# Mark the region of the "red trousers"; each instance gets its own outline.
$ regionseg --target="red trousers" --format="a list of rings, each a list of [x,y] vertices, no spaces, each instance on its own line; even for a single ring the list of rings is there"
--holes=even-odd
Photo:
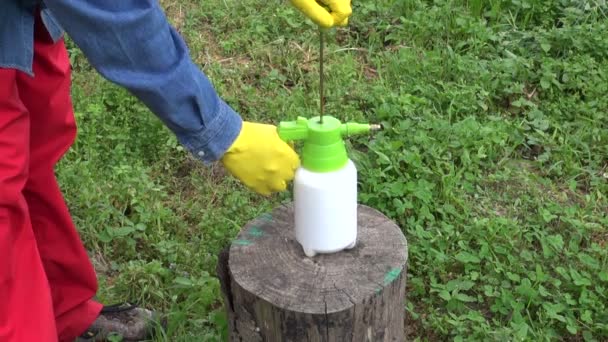
[[[92,300],[98,288],[96,275],[70,216],[54,174],[54,167],[75,140],[76,129],[70,96],[70,66],[67,52],[63,41],[54,44],[38,19],[36,26],[33,67],[35,78],[16,70],[0,68],[0,342],[57,341],[72,341],[94,321],[103,306]]]

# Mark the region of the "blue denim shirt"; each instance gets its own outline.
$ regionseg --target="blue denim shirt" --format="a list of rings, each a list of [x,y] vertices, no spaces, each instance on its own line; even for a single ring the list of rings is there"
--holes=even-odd
[[[242,118],[220,98],[208,78],[193,62],[183,39],[168,22],[162,9],[155,0],[0,0],[0,67],[17,69],[32,75],[33,33],[36,6],[40,5],[43,22],[55,42],[60,39],[65,31],[81,50],[91,64],[104,78],[127,89],[147,106],[176,136],[179,142],[197,158],[207,164],[218,160],[237,137],[242,125]]]

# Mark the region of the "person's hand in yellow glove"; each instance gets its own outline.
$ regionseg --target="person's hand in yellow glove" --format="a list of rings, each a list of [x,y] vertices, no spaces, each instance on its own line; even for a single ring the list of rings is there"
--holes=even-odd
[[[295,171],[300,165],[299,157],[289,144],[280,139],[275,126],[267,124],[255,123],[245,121],[237,138],[221,159],[222,164],[231,174],[252,190],[263,195],[269,195],[274,192],[279,192],[285,190],[288,182],[294,178]]]
[[[352,13],[351,0],[290,0],[293,5],[314,22],[321,27],[328,28],[336,26],[346,26],[348,22],[348,18]]]

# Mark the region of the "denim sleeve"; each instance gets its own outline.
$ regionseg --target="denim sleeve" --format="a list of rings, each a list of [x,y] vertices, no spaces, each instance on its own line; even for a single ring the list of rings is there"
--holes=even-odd
[[[237,137],[242,125],[242,118],[220,98],[208,78],[191,60],[188,49],[183,39],[169,23],[163,11],[155,0],[44,0],[45,4],[92,65],[103,77],[127,89],[147,106],[176,136],[180,142],[197,158],[207,164],[218,160]]]

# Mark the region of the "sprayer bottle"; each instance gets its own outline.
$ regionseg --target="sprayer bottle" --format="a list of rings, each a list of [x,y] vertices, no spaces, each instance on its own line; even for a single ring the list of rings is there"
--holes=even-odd
[[[278,127],[278,135],[285,141],[303,141],[301,157],[301,165],[296,171],[294,181],[294,210],[295,236],[307,256],[312,257],[319,253],[332,253],[352,248],[357,244],[357,170],[353,162],[348,157],[343,138],[355,134],[365,133],[375,129],[380,129],[378,125],[354,123],[342,123],[332,116],[324,116],[322,124],[318,117],[307,119],[299,116],[296,121],[281,122]]]

